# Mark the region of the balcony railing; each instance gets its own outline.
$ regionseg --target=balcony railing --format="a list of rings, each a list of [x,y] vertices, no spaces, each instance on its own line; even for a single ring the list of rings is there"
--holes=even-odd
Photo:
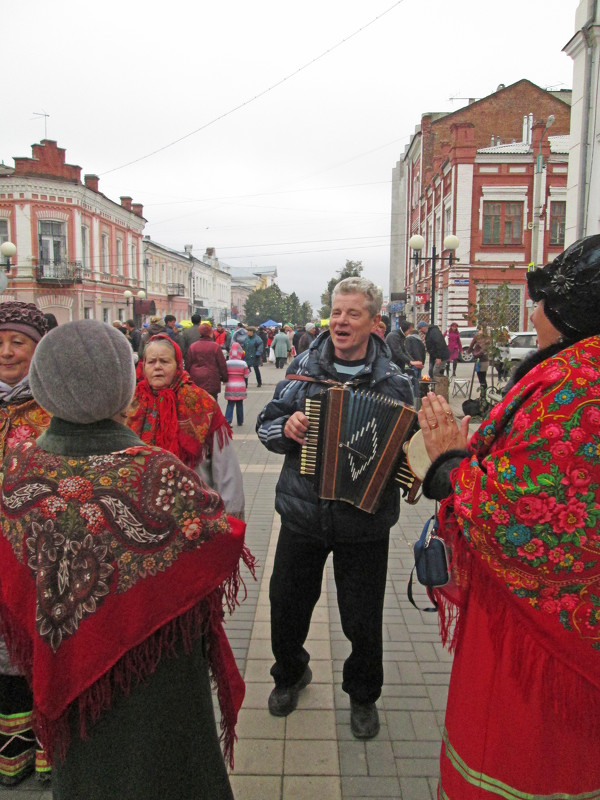
[[[186,296],[185,285],[177,283],[167,284],[167,295],[170,297],[177,296],[182,297]]]
[[[36,281],[39,283],[56,283],[65,284],[82,283],[83,275],[83,267],[81,261],[55,261],[48,263],[40,263],[35,268]]]

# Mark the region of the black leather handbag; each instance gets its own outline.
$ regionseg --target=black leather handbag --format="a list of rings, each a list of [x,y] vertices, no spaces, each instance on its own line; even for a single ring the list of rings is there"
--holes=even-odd
[[[438,605],[433,594],[433,588],[446,585],[450,579],[448,564],[448,555],[445,542],[437,535],[438,521],[436,516],[432,516],[426,523],[419,539],[413,547],[415,562],[408,582],[407,595],[410,602],[417,608],[418,607],[414,601],[412,587],[415,570],[419,583],[426,587],[427,594],[434,607],[419,610],[432,612],[437,610]]]

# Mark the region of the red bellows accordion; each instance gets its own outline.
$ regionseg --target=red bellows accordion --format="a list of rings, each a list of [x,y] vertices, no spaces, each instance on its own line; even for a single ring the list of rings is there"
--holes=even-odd
[[[408,502],[415,502],[421,483],[409,469],[402,446],[418,430],[417,415],[413,408],[384,395],[364,390],[356,390],[346,386],[332,387],[305,401],[305,413],[310,423],[301,455],[300,474],[313,478],[316,489],[321,499],[345,501],[368,513],[374,513],[390,479],[395,478],[407,496]]]

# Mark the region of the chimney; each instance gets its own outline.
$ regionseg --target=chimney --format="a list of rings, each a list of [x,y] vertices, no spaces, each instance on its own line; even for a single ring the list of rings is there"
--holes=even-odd
[[[206,256],[210,258],[214,258],[215,256],[215,248],[213,247],[207,247],[205,253]]]
[[[134,214],[138,216],[143,217],[143,204],[138,203],[134,203],[131,205],[131,209]]]
[[[132,209],[132,198],[128,196],[121,196],[120,198],[121,202],[121,206],[127,210],[127,211],[131,211]]]
[[[84,182],[86,187],[96,192],[100,191],[99,190],[99,176],[91,174],[85,174],[84,177]]]
[[[192,244],[187,244],[185,245],[184,246],[184,251],[186,254],[192,256],[193,246]]]

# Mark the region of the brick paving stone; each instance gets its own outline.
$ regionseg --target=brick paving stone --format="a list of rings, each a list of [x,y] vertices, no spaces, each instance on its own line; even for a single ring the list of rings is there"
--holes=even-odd
[[[434,800],[435,795],[431,793],[428,779],[424,778],[413,778],[401,776],[402,797],[405,800]]]
[[[341,774],[346,776],[355,775],[365,776],[368,774],[367,755],[365,751],[365,744],[354,739],[347,741],[340,741],[338,744]]]
[[[384,741],[377,737],[376,739],[366,742],[365,746],[368,769],[369,776],[396,776],[397,772],[392,743],[389,741]]]
[[[403,796],[399,779],[387,777],[342,777],[342,795],[345,800],[350,800],[350,798],[357,798],[376,800],[384,800],[384,798],[406,798],[406,800],[410,800],[409,796]]]

